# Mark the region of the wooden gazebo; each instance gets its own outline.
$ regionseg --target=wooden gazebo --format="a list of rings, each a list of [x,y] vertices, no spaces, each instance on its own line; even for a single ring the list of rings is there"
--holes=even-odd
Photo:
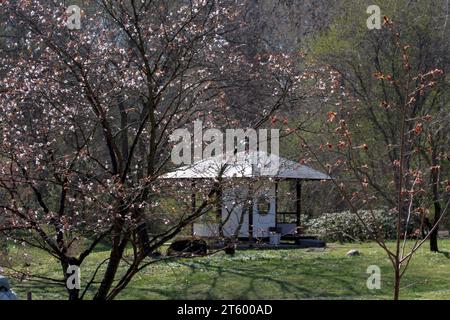
[[[166,179],[188,179],[194,183],[199,179],[217,179],[220,171],[222,179],[246,180],[250,182],[244,187],[238,184],[231,183],[227,190],[223,190],[221,201],[217,209],[217,215],[221,221],[213,223],[202,222],[194,223],[192,230],[195,235],[201,237],[229,237],[236,234],[236,229],[239,238],[264,238],[269,236],[270,232],[276,231],[284,236],[296,234],[301,222],[302,208],[301,194],[303,181],[318,181],[331,179],[328,175],[312,168],[278,156],[260,151],[245,151],[234,155],[232,160],[222,156],[214,157],[196,162],[191,165],[182,167],[163,176]],[[295,196],[295,212],[278,212],[278,187],[279,181],[294,180],[296,188]],[[250,199],[250,205],[246,202],[240,205],[238,199],[243,194]],[[295,215],[295,223],[285,221],[288,215]],[[256,191],[255,187],[256,181],[263,182],[263,187]],[[195,209],[195,194],[192,198],[193,211]],[[266,199],[261,203],[262,198]]]

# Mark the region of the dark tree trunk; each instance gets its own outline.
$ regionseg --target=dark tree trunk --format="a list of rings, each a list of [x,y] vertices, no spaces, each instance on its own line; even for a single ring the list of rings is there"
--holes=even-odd
[[[432,158],[432,163],[435,169],[432,170],[431,174],[432,190],[433,194],[434,212],[434,222],[431,228],[435,226],[434,230],[430,233],[430,251],[435,252],[439,252],[438,243],[438,235],[439,227],[438,223],[441,216],[441,209],[439,189],[439,174],[437,158],[437,153],[436,149],[433,149]]]
[[[109,262],[101,283],[99,288],[95,296],[94,295],[94,300],[106,300],[113,283],[115,279],[116,274],[126,246],[127,241],[122,241],[119,245],[113,248],[111,252]]]
[[[150,240],[148,235],[147,226],[146,222],[142,222],[142,223],[138,225],[137,229],[137,233],[139,240],[139,245],[143,253],[146,255],[150,254],[149,249],[149,244]]]
[[[80,300],[80,295],[79,297],[80,291],[81,290],[76,289],[70,290],[68,289],[69,296],[69,300],[73,301]]]
[[[394,285],[393,300],[399,300],[400,290],[401,273],[400,269],[400,265],[397,263],[394,267],[395,271],[394,272]]]
[[[439,202],[435,200],[434,207],[435,212],[434,219],[434,224],[437,224],[434,230],[431,232],[430,237],[430,251],[434,252],[438,252],[439,251],[438,244],[438,237],[439,225],[436,223],[439,221],[441,214],[441,207]]]
[[[79,263],[76,259],[71,257],[67,257],[64,261],[61,261],[61,265],[66,283],[65,282],[66,289],[68,293],[68,299],[72,301],[79,300],[80,300],[80,289],[74,288],[73,289],[69,288],[68,284],[67,282],[70,275],[68,274],[68,270],[69,266],[78,266],[79,268]]]
[[[94,300],[106,300],[113,283],[127,244],[128,242],[128,235],[124,233],[123,227],[124,221],[122,217],[119,217],[115,223],[113,231],[113,237],[112,246],[107,267],[102,280],[99,288],[95,296],[94,295]],[[121,214],[122,216],[124,212],[122,210]]]
[[[439,251],[438,246],[438,228],[436,228],[430,235],[430,251],[434,252],[438,252]]]

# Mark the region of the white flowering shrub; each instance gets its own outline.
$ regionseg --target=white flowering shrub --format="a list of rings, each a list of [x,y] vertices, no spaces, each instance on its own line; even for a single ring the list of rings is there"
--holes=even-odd
[[[365,227],[356,214],[348,211],[333,213],[327,213],[323,214],[319,217],[311,219],[305,222],[305,226],[309,234],[313,234],[318,236],[324,240],[333,242],[334,241],[344,242],[351,241],[366,241],[372,239],[378,230],[385,239],[391,239],[395,238],[396,230],[396,220],[397,218],[395,214],[384,209],[370,211],[362,210],[358,214],[368,228]]]

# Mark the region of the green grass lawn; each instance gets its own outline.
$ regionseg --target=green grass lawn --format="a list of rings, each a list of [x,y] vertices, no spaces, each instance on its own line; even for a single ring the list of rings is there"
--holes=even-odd
[[[330,244],[323,252],[315,252],[304,249],[276,250],[248,250],[238,251],[234,257],[220,253],[205,257],[158,262],[137,275],[127,288],[119,295],[117,299],[390,299],[392,290],[392,273],[390,263],[383,251],[374,243],[352,244]],[[414,258],[402,282],[401,299],[450,299],[450,240],[440,240],[441,253],[429,253],[427,244],[423,246]],[[37,274],[47,276],[60,277],[60,270],[57,264],[50,258],[32,250],[16,247],[11,250],[13,256],[21,256],[16,261],[16,266],[21,267],[28,262],[28,270]],[[32,291],[34,299],[65,299],[65,292],[63,288],[32,281],[12,281],[15,290],[21,297],[25,297],[27,292]],[[380,290],[370,290],[365,286],[368,276],[366,272],[368,265],[378,265],[382,272],[382,285]],[[82,283],[90,278],[95,266],[108,255],[106,251],[97,251],[87,262],[81,272]],[[361,256],[348,257],[344,254],[351,249],[359,249]],[[22,257],[25,249],[28,257]]]

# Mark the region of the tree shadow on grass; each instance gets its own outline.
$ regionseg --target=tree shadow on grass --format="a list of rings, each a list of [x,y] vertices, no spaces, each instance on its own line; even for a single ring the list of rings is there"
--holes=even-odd
[[[173,270],[173,275],[165,280],[156,273],[153,279],[149,278],[145,279],[145,283],[131,284],[119,299],[149,299],[274,299],[356,299],[367,298],[371,299],[390,298],[392,284],[390,270],[388,265],[382,267],[383,281],[381,290],[370,290],[366,288],[367,275],[365,265],[369,265],[372,261],[340,258],[324,259],[317,257],[308,261],[292,259],[278,260],[261,258],[251,261],[218,257],[220,259],[178,260]],[[413,274],[405,277],[403,293],[415,296],[428,292],[431,288],[421,285],[429,280],[426,275]]]
[[[200,270],[199,265],[210,274],[214,272],[212,277],[209,281],[209,288],[204,295],[204,299],[211,299],[224,298],[220,295],[232,294],[226,298],[239,299],[247,299],[251,298],[262,299],[286,299],[290,298],[299,299],[307,299],[316,298],[319,293],[315,288],[311,289],[304,285],[300,285],[298,280],[288,279],[297,273],[307,278],[312,279],[320,277],[322,282],[325,280],[326,283],[332,282],[337,286],[345,288],[346,295],[351,295],[356,297],[361,294],[355,287],[355,281],[343,279],[338,271],[336,274],[320,273],[300,263],[292,263],[287,267],[293,270],[287,274],[287,279],[280,279],[272,274],[278,270],[272,270],[256,265],[226,267],[198,261],[194,263],[182,262],[180,264],[188,267],[190,271],[185,278],[195,279]],[[182,298],[189,298],[192,293],[193,282],[188,285],[185,285],[180,293]],[[223,288],[224,281],[231,281],[232,278],[239,287]],[[332,298],[339,298],[343,294],[333,293],[327,293],[327,297]],[[279,293],[273,292],[269,292],[275,290]]]

